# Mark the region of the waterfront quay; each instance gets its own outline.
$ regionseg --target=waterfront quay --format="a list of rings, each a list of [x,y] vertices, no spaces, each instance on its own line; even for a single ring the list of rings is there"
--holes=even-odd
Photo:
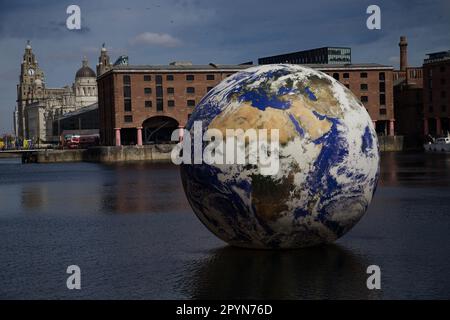
[[[44,149],[22,150],[11,150],[0,152],[0,157],[16,156],[20,155],[22,159],[22,163],[49,163],[72,162],[98,162],[102,163],[119,162],[152,161],[171,161],[171,152],[175,144],[167,143],[165,144],[137,145],[125,146],[103,146],[93,147],[86,149]],[[401,151],[403,148],[403,136],[378,136],[380,152],[395,151]]]
[[[102,163],[119,162],[152,161],[170,161],[171,157],[171,151],[175,144],[158,144],[156,145],[134,146],[106,147],[93,147],[86,149],[42,149],[20,150],[10,150],[0,152],[0,158],[15,157],[21,157],[23,163],[53,163],[76,162],[98,162]]]

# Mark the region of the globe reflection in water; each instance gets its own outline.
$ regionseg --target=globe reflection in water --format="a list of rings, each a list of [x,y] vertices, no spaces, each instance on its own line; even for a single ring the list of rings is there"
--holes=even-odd
[[[238,248],[228,247],[212,251],[208,258],[200,261],[196,261],[189,266],[190,270],[183,279],[184,293],[192,299],[379,299],[382,295],[382,290],[368,290],[366,284],[367,277],[366,268],[370,264],[365,257],[357,255],[342,247],[333,244],[297,250],[280,251],[276,250],[246,250]]]

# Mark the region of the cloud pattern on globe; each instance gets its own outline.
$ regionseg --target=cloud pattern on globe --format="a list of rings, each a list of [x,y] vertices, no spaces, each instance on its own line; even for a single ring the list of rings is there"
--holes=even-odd
[[[191,130],[195,121],[202,121],[203,130],[215,128],[223,132],[227,129],[279,129],[280,146],[279,151],[279,172],[275,175],[261,175],[256,165],[235,165],[181,164],[181,176],[186,196],[195,213],[205,226],[217,236],[232,245],[256,248],[292,248],[309,246],[334,241],[350,230],[365,213],[376,189],[379,173],[379,151],[377,137],[371,120],[364,106],[348,89],[331,77],[321,72],[298,65],[264,65],[250,68],[228,77],[207,94],[195,109],[185,128]]]

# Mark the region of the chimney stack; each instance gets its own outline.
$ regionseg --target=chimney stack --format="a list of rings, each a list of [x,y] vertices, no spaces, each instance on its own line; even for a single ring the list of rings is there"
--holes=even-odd
[[[406,71],[407,65],[408,67],[407,56],[407,43],[406,36],[402,36],[401,35],[399,44],[400,50],[400,71]]]

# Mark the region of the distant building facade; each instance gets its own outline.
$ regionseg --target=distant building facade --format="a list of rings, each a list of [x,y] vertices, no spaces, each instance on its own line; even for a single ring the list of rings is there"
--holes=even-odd
[[[367,110],[379,135],[395,135],[395,119],[393,97],[393,67],[384,65],[374,64],[356,64],[336,65],[330,64],[326,65],[318,64],[305,65],[311,68],[317,69],[331,76],[350,89],[355,96],[361,101]]]
[[[57,137],[64,133],[69,131],[73,133],[76,132],[81,133],[85,131],[94,132],[98,133],[99,129],[99,122],[98,103],[94,103],[94,104],[84,107],[72,112],[67,113],[61,116],[54,120],[53,126],[53,136]]]
[[[258,64],[282,64],[286,63],[293,64],[351,64],[351,48],[345,47],[322,47],[324,48],[319,48],[272,56],[260,58],[258,60]]]
[[[100,130],[101,144],[108,145],[136,144],[138,145],[169,141],[173,130],[184,126],[195,107],[206,93],[228,76],[238,71],[248,68],[248,65],[193,65],[188,62],[176,62],[169,65],[155,66],[150,65],[146,66],[120,65],[112,67],[98,77]]]
[[[366,108],[370,116],[379,135],[395,135],[395,118],[393,98],[393,67],[384,65],[370,63],[364,64],[351,64],[351,48],[345,47],[324,47],[315,49],[308,50],[262,58],[258,59],[259,64],[275,64],[279,63],[298,64],[304,65],[311,68],[317,69],[335,78],[348,88],[359,98]]]
[[[430,53],[423,63],[423,85],[424,89],[423,94],[423,112],[424,116],[423,121],[424,134],[426,135],[430,134],[435,136],[444,135],[450,132],[450,50],[448,51]]]
[[[76,73],[74,83],[70,86],[65,86],[61,88],[47,88],[45,84],[44,71],[39,66],[29,42],[26,46],[21,67],[20,81],[17,87],[17,112],[15,112],[16,136],[33,140],[37,143],[51,143],[57,141],[58,137],[53,136],[53,121],[64,114],[92,104],[97,102],[97,91],[96,74],[88,65],[87,59],[83,59],[82,66]]]
[[[394,88],[394,104],[397,133],[405,137],[404,142],[405,148],[416,148],[421,146],[423,142],[423,72],[422,67],[412,67],[408,66],[407,38],[401,35],[399,43],[400,66],[399,70],[394,70],[393,78]]]

